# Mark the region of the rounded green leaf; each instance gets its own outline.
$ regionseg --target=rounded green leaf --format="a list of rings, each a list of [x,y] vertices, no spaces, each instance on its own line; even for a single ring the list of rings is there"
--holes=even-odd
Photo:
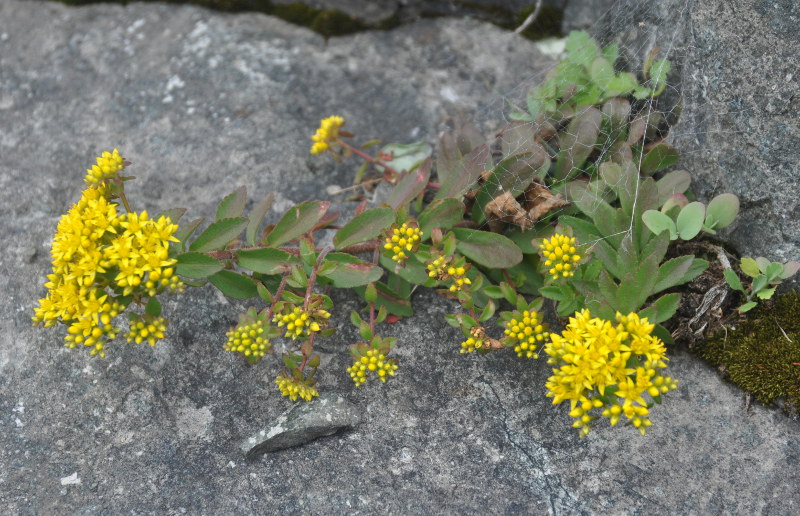
[[[246,299],[254,297],[258,295],[256,284],[248,277],[232,271],[226,270],[222,270],[207,279],[224,294],[235,299]]]
[[[659,198],[659,206],[663,206],[674,194],[683,194],[689,187],[691,183],[691,175],[686,170],[676,170],[668,172],[660,179],[656,182]]]
[[[760,269],[758,264],[755,259],[747,257],[743,257],[740,262],[740,267],[743,272],[749,276],[753,278],[757,277],[760,273]]]
[[[231,218],[218,220],[210,225],[190,244],[189,250],[199,252],[207,252],[217,250],[225,246],[233,240],[244,230],[248,223],[248,219],[243,217]]]
[[[279,246],[296,238],[310,231],[324,216],[330,206],[330,202],[326,201],[315,201],[302,203],[289,209],[271,231],[267,237],[267,242],[272,246]]]
[[[266,274],[276,274],[281,272],[287,267],[293,265],[300,264],[300,259],[296,256],[288,252],[279,249],[269,248],[261,248],[263,249],[240,250],[236,251],[237,261],[238,265],[246,269],[256,272]]]
[[[678,233],[681,239],[686,240],[690,240],[698,234],[702,228],[705,217],[705,206],[700,202],[693,202],[685,206],[678,215],[676,222]]]
[[[728,226],[734,221],[739,212],[739,200],[736,195],[729,193],[723,193],[710,201],[706,210],[705,226],[714,229],[720,229]]]
[[[511,268],[522,261],[522,253],[519,247],[511,240],[504,236],[494,233],[464,228],[453,228],[457,240],[456,249],[470,260],[480,265],[493,268]]]
[[[341,228],[332,239],[336,249],[341,249],[348,246],[364,242],[377,236],[394,222],[395,218],[395,212],[391,208],[386,207],[367,210],[355,217]]]
[[[229,218],[239,217],[243,214],[246,203],[246,187],[242,186],[224,198],[223,199],[218,206],[215,218],[218,220]]]
[[[667,215],[655,210],[646,210],[642,216],[642,220],[645,224],[655,235],[659,235],[664,231],[669,231],[670,239],[673,240],[677,239],[678,233],[675,222]]]
[[[324,275],[320,274],[320,276],[330,279],[334,287],[343,288],[350,288],[363,286],[376,281],[383,275],[383,269],[377,266],[344,253],[329,253],[326,257],[326,263],[335,263],[335,267],[326,267]]]
[[[438,228],[446,230],[463,220],[464,216],[465,206],[460,200],[453,198],[444,198],[436,200],[427,206],[418,217],[418,221],[423,235],[423,239],[429,238],[433,229]]]
[[[196,252],[181,253],[177,257],[176,271],[180,276],[188,278],[199,279],[206,278],[223,269],[223,264],[217,260],[205,254]]]

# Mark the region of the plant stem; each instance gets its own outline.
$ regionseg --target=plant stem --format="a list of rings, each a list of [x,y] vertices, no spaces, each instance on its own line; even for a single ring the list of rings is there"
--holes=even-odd
[[[337,138],[337,143],[346,148],[355,154],[366,160],[374,165],[382,167],[388,172],[392,175],[399,175],[399,172],[385,162],[367,154],[349,144],[341,139]]]

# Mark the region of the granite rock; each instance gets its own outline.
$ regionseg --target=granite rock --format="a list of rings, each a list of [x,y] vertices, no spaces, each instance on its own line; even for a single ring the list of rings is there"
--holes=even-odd
[[[581,441],[563,406],[553,407],[543,391],[549,366],[500,353],[483,357],[458,354],[461,333],[442,322],[455,305],[422,288],[415,296],[416,316],[382,328],[385,337],[397,336],[400,370],[392,381],[355,387],[345,370],[350,361],[346,348],[359,340],[346,315],[361,304],[348,291],[333,291],[335,337],[317,342],[323,360],[317,377],[321,392],[337,392],[357,406],[363,422],[353,430],[246,461],[239,444],[290,406],[273,384],[281,366],[271,359],[251,368],[222,349],[224,334],[245,307],[209,289],[193,289],[164,303],[170,336],[154,348],[118,343],[103,361],[63,347],[58,331],[30,327],[30,317],[49,269],[49,241],[60,215],[77,199],[84,169],[100,151],[116,146],[135,164],[128,170],[139,178],[128,189],[133,206],[155,213],[167,207],[188,206],[190,218],[210,214],[221,197],[244,183],[255,197],[275,190],[277,201],[271,220],[292,204],[325,195],[327,185],[348,185],[356,166],[308,156],[309,136],[322,116],[342,113],[355,133],[396,141],[435,140],[448,114],[475,112],[486,130],[502,117],[502,95],[552,65],[533,46],[490,25],[470,20],[430,19],[388,32],[372,32],[326,41],[311,32],[262,15],[227,15],[196,8],[156,4],[96,5],[78,8],[29,1],[0,3],[0,230],[4,244],[0,268],[0,502],[8,513],[157,514],[341,513],[470,514],[715,513],[796,514],[799,510],[800,423],[761,405],[743,410],[743,394],[693,357],[678,350],[671,354],[670,373],[682,382],[652,413],[654,425],[643,438],[632,429],[600,426]],[[341,210],[353,208],[337,198]]]
[[[253,459],[267,452],[273,452],[300,445],[324,436],[330,436],[341,430],[350,429],[357,426],[361,419],[358,409],[341,395],[332,393],[323,393],[310,402],[296,404],[278,417],[262,430],[243,441],[241,448],[247,459]]]

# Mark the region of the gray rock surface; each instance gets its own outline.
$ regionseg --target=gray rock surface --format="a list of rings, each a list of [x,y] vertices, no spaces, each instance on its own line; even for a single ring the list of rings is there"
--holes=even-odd
[[[171,336],[155,347],[115,344],[104,361],[62,347],[59,332],[30,327],[30,316],[49,269],[49,241],[59,216],[78,196],[84,169],[100,151],[117,145],[134,164],[129,170],[139,178],[129,189],[134,206],[155,212],[171,206],[190,206],[189,216],[209,215],[222,196],[243,183],[257,196],[275,189],[278,201],[271,218],[291,204],[323,195],[328,184],[347,185],[355,167],[308,156],[309,138],[320,118],[334,112],[346,116],[351,131],[388,140],[434,139],[447,113],[477,111],[482,119],[500,118],[501,93],[549,66],[529,42],[514,39],[493,26],[466,20],[429,20],[387,33],[368,33],[326,42],[310,32],[264,16],[219,14],[196,8],[151,4],[74,8],[33,2],[1,2],[0,17],[0,233],[4,242],[0,265],[0,503],[7,513],[158,514],[328,513],[569,514],[639,513],[796,514],[799,510],[800,424],[767,407],[743,409],[741,393],[696,359],[679,351],[671,355],[671,372],[682,384],[653,414],[654,426],[643,439],[633,429],[599,427],[580,441],[563,406],[553,407],[543,391],[549,366],[500,353],[484,357],[459,355],[460,334],[441,320],[455,306],[424,290],[415,297],[417,315],[381,330],[399,339],[400,371],[389,383],[354,387],[347,373],[347,346],[359,340],[346,315],[359,304],[348,292],[334,292],[334,338],[321,341],[320,390],[339,393],[359,408],[363,423],[354,431],[245,461],[238,444],[290,407],[272,383],[280,365],[270,359],[252,368],[222,350],[225,332],[245,306],[207,289],[193,290],[164,304]]]
[[[360,423],[361,417],[357,408],[339,394],[322,392],[318,397],[307,403],[299,403],[288,409],[265,428],[243,441],[241,448],[247,459],[254,459],[263,454],[301,445],[321,437],[330,436],[341,430],[352,429]]]
[[[664,99],[671,103],[679,95],[684,98],[679,124],[670,131],[670,140],[681,152],[681,167],[693,172],[697,197],[707,200],[724,191],[736,193],[742,201],[742,211],[738,222],[727,235],[740,252],[749,256],[763,256],[784,261],[800,257],[800,198],[797,194],[797,183],[800,178],[800,126],[798,122],[800,78],[800,3],[791,1],[773,2],[762,0],[714,0],[699,2],[672,0],[659,2],[593,0],[584,2],[569,2],[565,13],[564,30],[588,29],[604,42],[616,41],[622,44],[633,69],[639,70],[646,55],[655,46],[661,46],[675,65],[670,80],[678,88]]]

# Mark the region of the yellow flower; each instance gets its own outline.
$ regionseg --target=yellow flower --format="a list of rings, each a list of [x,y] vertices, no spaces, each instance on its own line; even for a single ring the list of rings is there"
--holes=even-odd
[[[413,222],[410,224],[406,222],[399,226],[395,224],[390,228],[389,233],[385,238],[384,249],[392,254],[392,260],[402,265],[409,257],[405,252],[412,253],[417,251],[421,242],[422,232],[418,226]]]
[[[266,330],[264,321],[246,317],[239,325],[227,332],[228,339],[224,347],[225,350],[235,353],[241,353],[250,363],[256,363],[261,360],[271,348],[270,340],[265,336]]]
[[[130,319],[129,332],[125,335],[128,342],[134,341],[137,344],[147,341],[151,346],[155,346],[156,342],[165,337],[166,325],[166,319],[163,317],[155,317],[146,314],[142,316],[135,314],[131,314]]]
[[[609,419],[613,427],[623,416],[643,434],[652,423],[648,417],[650,403],[646,397],[655,398],[677,387],[677,382],[669,377],[661,375],[660,370],[666,367],[665,347],[661,340],[651,335],[654,325],[634,313],[626,315],[617,312],[615,325],[599,318],[592,318],[589,310],[583,310],[570,319],[568,326],[561,335],[553,333],[545,349],[550,358],[548,362],[556,367],[547,382],[548,397],[552,397],[554,405],[570,400],[570,415],[577,420],[572,424],[584,436],[589,432],[590,424],[597,417],[589,413],[595,409],[602,409],[601,415]]]
[[[575,269],[582,258],[576,248],[577,243],[576,238],[557,233],[549,239],[543,239],[540,245],[540,250],[545,260],[543,265],[548,268],[548,272],[554,280],[573,276]]]
[[[465,259],[462,257],[457,258],[448,256],[440,256],[427,263],[428,276],[439,281],[446,281],[451,280],[452,282],[448,289],[451,293],[455,293],[461,290],[466,286],[471,285],[471,281],[466,275],[471,266],[465,263]]]
[[[111,152],[105,151],[96,160],[96,164],[87,170],[87,174],[85,180],[86,184],[90,186],[98,185],[107,179],[117,176],[120,171],[126,166],[124,160],[120,155],[116,148]]]
[[[547,331],[547,325],[542,323],[542,314],[534,311],[525,310],[520,312],[514,312],[511,319],[506,322],[504,333],[508,336],[507,340],[514,346],[514,350],[519,357],[531,358],[538,359],[538,348],[542,346],[549,335]]]
[[[394,376],[398,368],[397,361],[392,359],[387,360],[384,353],[377,349],[368,349],[365,354],[359,357],[355,358],[354,362],[347,370],[354,382],[356,386],[360,386],[366,381],[368,372],[374,373],[381,381],[385,383],[389,377]]]
[[[308,402],[318,395],[314,380],[301,380],[280,375],[276,379],[276,383],[282,395],[289,397],[293,401],[297,401],[298,396]]]
[[[310,152],[315,155],[323,152],[331,148],[331,143],[338,138],[340,128],[345,124],[345,120],[339,116],[332,116],[321,120],[320,126],[315,133],[311,138],[315,143],[312,146]]]
[[[175,260],[168,257],[169,243],[178,241],[173,235],[179,227],[164,216],[155,221],[149,219],[146,212],[118,214],[116,204],[110,200],[110,190],[101,182],[119,172],[125,165],[116,148],[113,153],[104,152],[90,171],[90,177],[97,179],[88,182],[97,184],[84,190],[79,201],[60,218],[52,244],[52,273],[47,276],[47,294],[34,310],[33,323],[47,327],[59,322],[68,326],[65,345],[71,349],[80,345],[92,348],[91,355],[105,356],[105,343],[115,338],[120,330],[113,321],[133,299],[137,302],[167,290],[180,291],[184,285],[174,273]],[[147,334],[158,335],[160,324],[156,324],[156,331]],[[134,332],[133,341],[142,334]],[[143,335],[142,340],[152,340]]]
[[[274,316],[273,322],[277,323],[277,327],[286,327],[285,337],[291,337],[294,341],[298,338],[308,338],[313,333],[318,332],[327,327],[330,313],[325,310],[319,309],[308,312],[299,307],[288,305],[283,313],[279,313]]]

